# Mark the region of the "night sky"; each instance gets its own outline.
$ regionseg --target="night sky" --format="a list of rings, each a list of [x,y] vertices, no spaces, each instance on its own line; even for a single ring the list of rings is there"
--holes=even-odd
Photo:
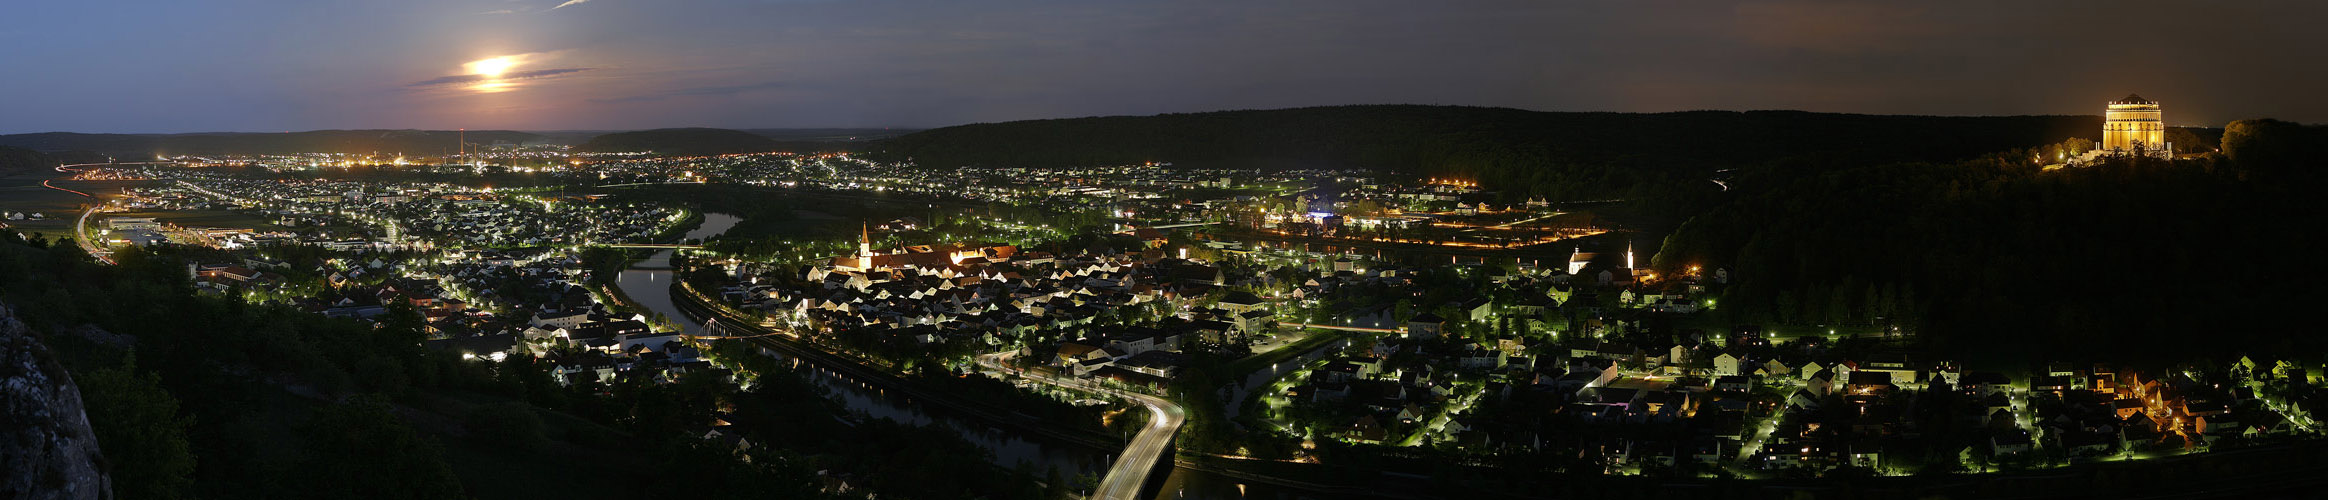
[[[2164,103],[2169,124],[2214,126],[2253,116],[2328,123],[2328,65],[2319,64],[2328,2],[2096,2],[1514,1],[1510,2],[1290,1],[276,0],[10,1],[0,28],[0,133],[51,131],[112,132],[267,131],[350,128],[630,129],[677,126],[758,127],[923,127],[1017,119],[1377,103],[1460,104],[1558,111],[1641,111],[1778,109],[1895,114],[2098,114],[2104,102],[2134,91]]]

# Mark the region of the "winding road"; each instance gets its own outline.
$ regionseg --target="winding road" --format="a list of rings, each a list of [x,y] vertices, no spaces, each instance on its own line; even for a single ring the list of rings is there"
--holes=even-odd
[[[985,354],[976,359],[985,369],[999,373],[1012,373],[1043,383],[1081,392],[1110,394],[1134,401],[1150,411],[1148,422],[1132,439],[1103,476],[1092,498],[1107,500],[1133,500],[1138,498],[1159,460],[1167,454],[1172,438],[1185,421],[1186,414],[1182,407],[1161,397],[1106,387],[1085,379],[1061,379],[1006,366],[1001,361],[1001,354]],[[799,338],[780,329],[739,325],[715,311],[700,311],[708,321],[698,339],[740,339],[775,348],[779,338],[794,339]],[[679,308],[680,314],[694,314],[685,308]],[[860,369],[871,369],[861,364],[849,363]],[[832,359],[836,366],[842,362]],[[817,353],[826,357],[830,353]]]
[[[74,239],[84,252],[109,265],[116,263],[110,258],[110,252],[95,243],[94,239],[90,237],[87,228],[89,218],[104,206],[104,202],[101,198],[97,203],[92,204],[81,213],[74,226]],[[84,192],[56,186],[51,183],[52,179],[41,182],[43,186],[52,189],[71,193],[85,197],[97,199],[94,195]],[[77,164],[73,165],[60,165],[54,168],[59,172],[73,172],[82,171],[78,167],[108,164]]]
[[[978,356],[979,364],[993,371],[1012,373],[1034,380],[1072,390],[1116,395],[1139,403],[1151,412],[1147,425],[1135,436],[1101,479],[1093,498],[1104,500],[1136,500],[1145,485],[1149,472],[1155,468],[1158,459],[1166,452],[1173,436],[1184,422],[1186,415],[1182,407],[1165,399],[1151,395],[1103,387],[1084,379],[1061,379],[1005,366],[1001,363],[999,353]]]
[[[84,197],[95,198],[95,196],[85,192],[57,186],[51,184],[53,180],[43,180],[41,185],[47,188],[79,195]]]
[[[1181,407],[1161,398],[1144,394],[1124,393],[1127,397],[1147,407],[1151,413],[1149,422],[1134,439],[1107,472],[1094,495],[1097,499],[1128,500],[1136,499],[1146,483],[1148,474],[1155,466],[1158,459],[1165,453],[1173,436],[1185,420],[1185,414]]]
[[[102,207],[101,204],[91,206],[80,215],[74,227],[75,239],[84,252],[104,263],[109,265],[116,264],[110,257],[110,251],[96,245],[87,232],[88,219]]]

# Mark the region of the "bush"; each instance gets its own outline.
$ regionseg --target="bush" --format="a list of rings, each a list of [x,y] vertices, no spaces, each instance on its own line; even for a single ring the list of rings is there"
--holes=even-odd
[[[180,415],[178,400],[162,388],[156,374],[136,374],[132,366],[99,370],[81,379],[79,384],[85,403],[90,423],[109,462],[115,485],[123,498],[189,498],[191,494],[196,463],[187,434],[192,419]]]
[[[505,446],[528,451],[543,449],[548,443],[543,422],[530,406],[523,403],[508,402],[479,406],[468,411],[463,419],[463,425],[471,439],[497,446]]]
[[[305,483],[299,491],[312,498],[386,498],[423,499],[463,497],[461,485],[445,460],[441,445],[417,432],[379,395],[359,395],[341,403],[318,409],[300,429],[304,460],[292,469],[294,477]]]

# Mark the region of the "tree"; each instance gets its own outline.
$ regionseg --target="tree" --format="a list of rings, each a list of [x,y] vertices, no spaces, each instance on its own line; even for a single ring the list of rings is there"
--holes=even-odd
[[[1876,317],[1881,319],[1876,326],[1887,326],[1893,324],[1898,324],[1900,311],[1900,290],[1897,283],[1886,283],[1879,293],[1879,297],[1874,308]]]
[[[529,405],[519,402],[507,402],[478,406],[470,410],[463,418],[463,426],[471,438],[482,442],[524,450],[539,450],[548,444],[543,422]]]
[[[1799,307],[1798,302],[1792,290],[1778,292],[1775,301],[1773,320],[1782,324],[1791,324],[1799,317]]]
[[[1862,313],[1861,320],[1866,324],[1878,326],[1878,318],[1883,316],[1881,298],[1878,288],[1871,282],[1864,286],[1861,301],[1858,308]]]
[[[2273,119],[2236,120],[2226,126],[2222,142],[2222,149],[2225,156],[2235,162],[2246,163],[2260,163],[2280,161],[2292,153],[2292,145],[2286,140],[2291,130],[2299,126],[2291,123]]]
[[[2328,156],[2328,146],[2322,146],[2323,139],[2328,139],[2328,127],[2307,126],[2273,119],[2237,120],[2226,126],[2222,141],[2222,153],[2245,172],[2278,174],[2287,173],[2312,173],[2298,170],[2316,166],[2323,156]]]
[[[1066,500],[1075,498],[1066,481],[1060,474],[1057,468],[1049,468],[1045,481],[1046,489],[1045,498],[1052,500]]]
[[[179,401],[160,386],[158,374],[136,374],[133,356],[120,367],[99,369],[78,381],[91,426],[106,459],[111,465],[114,485],[121,498],[169,499],[190,497],[194,483],[192,477],[196,464],[187,436],[192,419],[179,414]]]
[[[444,460],[440,444],[418,434],[396,415],[385,398],[375,395],[361,395],[318,409],[299,429],[303,438],[304,460],[296,466],[294,476],[307,483],[297,489],[312,498],[383,498],[406,499],[462,498],[462,489],[450,466]]]
[[[2217,144],[2195,133],[2189,127],[2170,127],[2165,134],[2165,141],[2173,145],[2176,153],[2197,152],[2207,152],[2217,148]]]
[[[1845,323],[1848,319],[1849,314],[1852,310],[1850,303],[1851,292],[1850,281],[1847,277],[1843,284],[1838,285],[1827,294],[1828,301],[1824,311],[1825,323],[1831,326]]]
[[[1079,491],[1095,491],[1100,481],[1100,477],[1093,473],[1087,472],[1078,476],[1076,483]]]

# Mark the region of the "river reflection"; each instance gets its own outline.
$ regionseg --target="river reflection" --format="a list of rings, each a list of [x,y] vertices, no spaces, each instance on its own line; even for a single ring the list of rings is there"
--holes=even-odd
[[[700,333],[701,325],[686,315],[678,312],[670,296],[672,273],[668,270],[673,250],[662,250],[624,270],[618,278],[616,285],[627,297],[650,310],[660,313],[681,327],[684,332],[692,334]],[[688,239],[702,239],[721,234],[738,224],[742,218],[727,214],[705,213],[703,224],[683,236]]]
[[[815,382],[832,390],[833,396],[847,408],[871,416],[919,426],[938,425],[954,431],[963,438],[993,452],[997,464],[1006,467],[1032,467],[1037,478],[1046,476],[1046,469],[1056,470],[1069,481],[1083,473],[1102,474],[1111,454],[1037,440],[1013,431],[983,425],[971,420],[916,407],[910,399],[875,388],[815,365],[805,365],[800,368]],[[701,324],[676,309],[670,286],[673,275],[669,269],[672,250],[663,250],[636,263],[618,277],[617,285],[630,300],[679,324],[687,333],[700,333]],[[707,213],[701,226],[685,235],[690,240],[720,235],[742,220],[728,214]]]
[[[934,425],[955,431],[958,436],[993,452],[996,465],[1014,468],[1029,467],[1037,478],[1044,477],[1048,468],[1070,481],[1083,473],[1102,474],[1114,455],[1025,435],[1012,429],[989,426],[972,419],[950,414],[941,409],[918,406],[907,396],[886,391],[825,368],[797,361],[792,362],[814,382],[831,390],[834,397],[849,409],[862,412],[869,416],[920,426]],[[779,354],[778,359],[789,359]]]
[[[792,359],[792,364],[814,382],[831,390],[832,396],[847,408],[871,416],[919,426],[937,425],[953,431],[964,439],[993,452],[996,465],[1013,468],[1029,468],[1036,477],[1045,477],[1050,469],[1070,481],[1084,474],[1101,475],[1115,458],[1113,450],[1092,450],[981,423],[976,419],[947,413],[944,409],[919,407],[908,397],[886,391],[816,365]],[[1267,485],[1249,484],[1204,472],[1173,468],[1160,484],[1151,483],[1156,499],[1232,499],[1286,499],[1321,498]],[[616,284],[629,299],[672,320],[689,333],[699,333],[702,325],[677,309],[671,295],[669,261],[673,250],[662,250],[624,270]],[[720,235],[742,220],[732,215],[707,213],[703,225],[684,236],[693,240]]]

